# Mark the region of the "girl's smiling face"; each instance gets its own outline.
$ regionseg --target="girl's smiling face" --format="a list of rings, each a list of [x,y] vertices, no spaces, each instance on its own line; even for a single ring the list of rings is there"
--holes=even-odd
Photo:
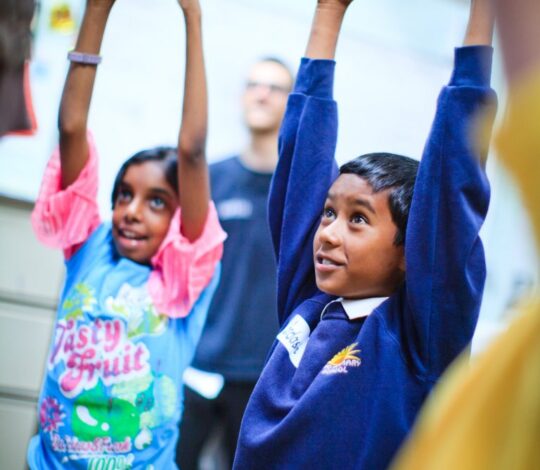
[[[165,164],[161,162],[150,161],[129,165],[118,188],[116,199],[114,203],[112,219],[112,232],[115,245],[120,255],[141,264],[149,264],[151,259],[157,252],[168,231],[171,220],[178,206],[178,198],[174,189],[167,181],[165,174]]]

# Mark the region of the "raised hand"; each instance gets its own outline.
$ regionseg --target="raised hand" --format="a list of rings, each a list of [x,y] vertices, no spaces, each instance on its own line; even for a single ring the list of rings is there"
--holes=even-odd
[[[62,170],[62,188],[66,187],[75,181],[86,163],[88,155],[88,149],[86,137],[88,115],[96,73],[96,66],[77,63],[72,63],[69,69],[64,88],[61,102],[58,123],[60,135],[60,154]],[[99,54],[105,28],[110,12],[116,0],[88,0],[75,48],[77,52],[95,55]]]
[[[101,8],[105,10],[110,10],[113,6],[116,0],[87,0],[86,5],[86,9],[88,10],[94,8]]]
[[[471,0],[470,7],[470,12],[468,25],[464,43],[465,46],[474,45],[491,45],[493,37],[495,14],[494,0]]]
[[[200,5],[199,0],[177,0],[182,10],[183,10],[184,14],[191,13],[201,13],[201,9]]]
[[[207,99],[206,76],[203,53],[202,40],[201,13],[200,5],[198,0],[177,0],[183,11],[186,27],[186,62],[182,116],[178,142],[178,165],[179,195],[181,210],[181,228],[183,235],[191,241],[196,240],[201,234],[205,224],[210,196],[208,174],[205,151],[207,128]]]
[[[342,22],[347,9],[353,0],[318,0],[309,40],[306,50],[306,57],[318,59],[334,59],[335,53]]]
[[[347,8],[352,2],[354,0],[318,0],[318,6],[339,6]]]

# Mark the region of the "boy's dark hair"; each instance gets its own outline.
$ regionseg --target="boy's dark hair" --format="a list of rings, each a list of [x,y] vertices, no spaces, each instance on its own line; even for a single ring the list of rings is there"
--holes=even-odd
[[[397,232],[394,241],[395,246],[405,244],[405,237],[408,219],[419,162],[412,158],[390,153],[371,153],[360,156],[341,166],[339,170],[340,174],[355,174],[368,182],[375,193],[389,189],[388,202],[393,221],[397,228]]]
[[[149,161],[162,162],[165,166],[165,176],[167,181],[174,189],[177,195],[178,193],[177,158],[177,152],[174,147],[161,146],[140,151],[129,158],[123,163],[116,176],[113,187],[111,200],[113,210],[117,198],[120,185],[127,171],[130,166],[144,163]]]

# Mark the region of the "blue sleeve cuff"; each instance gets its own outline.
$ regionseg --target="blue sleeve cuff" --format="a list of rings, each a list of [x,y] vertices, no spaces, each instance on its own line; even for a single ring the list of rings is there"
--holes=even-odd
[[[493,52],[492,46],[463,46],[455,49],[455,53],[454,70],[449,83],[450,86],[473,86],[490,87],[491,75]]]
[[[294,92],[310,96],[314,96],[320,98],[333,99],[333,88],[335,64],[334,60],[302,58],[295,85]]]

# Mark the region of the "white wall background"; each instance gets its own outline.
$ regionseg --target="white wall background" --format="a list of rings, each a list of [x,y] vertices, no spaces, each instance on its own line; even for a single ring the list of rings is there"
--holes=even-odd
[[[351,7],[345,22],[337,57],[336,97],[340,107],[340,131],[337,158],[342,162],[368,151],[385,150],[419,157],[430,126],[439,89],[449,79],[454,47],[462,41],[469,2],[454,0],[356,0]],[[90,121],[101,155],[99,203],[104,217],[109,215],[109,195],[115,173],[122,162],[135,151],[158,144],[174,144],[178,130],[181,101],[184,39],[181,13],[175,0],[117,0],[107,29],[92,106]],[[240,116],[239,101],[246,69],[260,56],[275,55],[282,57],[295,69],[305,47],[315,0],[201,0],[204,12],[204,35],[210,97],[210,129],[208,147],[209,161],[217,160],[240,149],[245,139]],[[43,0],[31,71],[35,104],[40,132],[33,138],[5,138],[0,141],[0,193],[30,200],[35,199],[44,165],[56,141],[56,114],[67,63],[65,56],[74,43],[74,35],[57,34],[48,27],[50,10],[58,0]],[[517,193],[502,171],[492,161],[489,170],[494,187],[492,208],[484,231],[490,274],[482,317],[485,336],[498,329],[503,310],[514,297],[516,286],[533,282],[538,264]],[[72,7],[78,22],[85,0],[66,0]],[[497,68],[493,84],[503,97],[504,88]],[[482,346],[484,334],[480,333],[478,347]]]
[[[419,156],[430,124],[438,91],[450,74],[453,47],[461,42],[467,14],[463,4],[454,1],[412,0],[381,0],[377,2],[357,0],[347,16],[338,53],[336,96],[340,103],[341,131],[337,159],[344,161],[366,151],[384,149]],[[175,141],[179,125],[183,68],[184,33],[181,12],[174,0],[118,0],[112,12],[102,50],[103,62],[100,66],[92,105],[90,123],[101,152],[101,185],[100,200],[104,212],[108,212],[108,193],[116,170],[125,158],[141,148]],[[305,47],[315,1],[311,0],[203,0],[205,45],[210,95],[209,159],[216,159],[237,150],[244,141],[239,104],[245,72],[251,62],[264,55],[280,55],[295,69]],[[42,169],[56,140],[56,114],[67,63],[65,56],[76,37],[55,32],[49,28],[49,12],[58,0],[43,0],[32,69],[36,110],[39,118],[40,132],[35,138],[7,138],[0,142],[0,163],[5,170],[0,177],[0,191],[32,199],[37,193]],[[85,2],[81,0],[70,0],[76,21],[80,19]]]

